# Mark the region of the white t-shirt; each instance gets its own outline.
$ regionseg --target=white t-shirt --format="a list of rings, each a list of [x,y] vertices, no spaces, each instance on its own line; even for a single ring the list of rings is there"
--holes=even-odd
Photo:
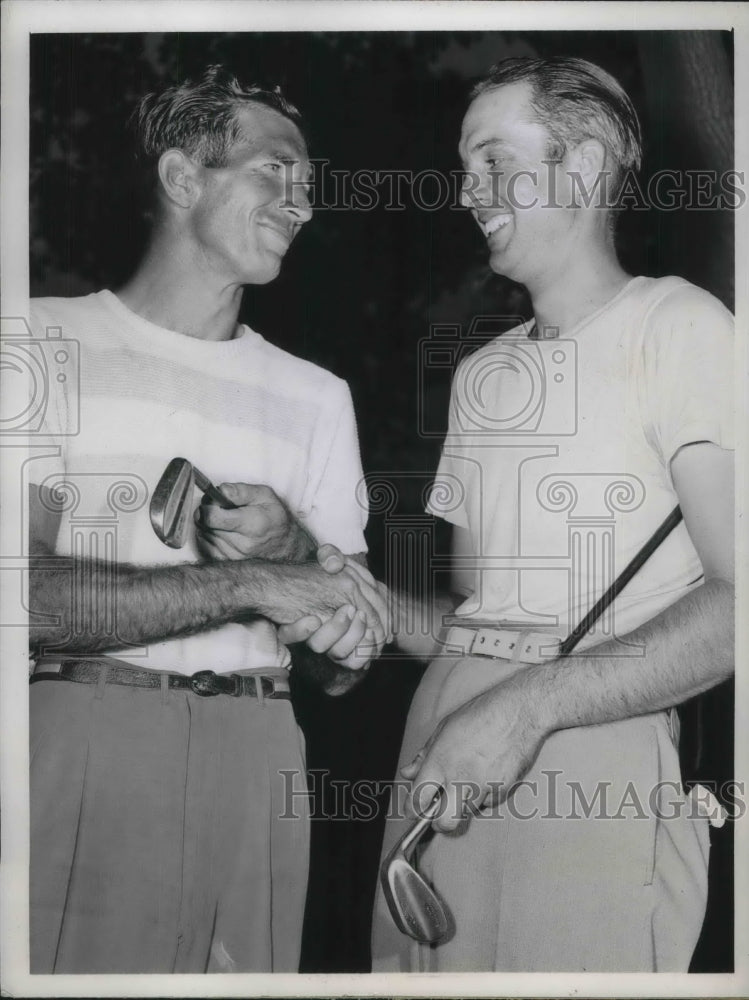
[[[679,278],[636,277],[608,304],[562,339],[529,339],[524,325],[494,340],[461,362],[453,383],[448,432],[428,510],[471,532],[476,587],[457,613],[472,618],[546,625],[563,637],[575,626],[678,502],[670,475],[670,461],[683,444],[706,440],[733,449],[733,323],[731,315],[713,296]],[[626,634],[702,582],[702,568],[683,522],[621,593],[611,611],[584,644]]]
[[[323,369],[275,347],[245,325],[237,338],[213,343],[157,327],[132,312],[108,290],[82,297],[32,300],[31,325],[46,359],[51,394],[34,446],[47,442],[56,448],[32,449],[27,481],[53,488],[64,482],[66,498],[55,552],[111,559],[125,564],[154,565],[201,561],[193,533],[182,549],[169,549],[155,535],[149,517],[150,495],[169,461],[175,457],[186,457],[214,482],[262,483],[271,486],[320,543],[331,542],[347,553],[366,551],[363,532],[368,512],[357,502],[356,487],[362,475],[353,406],[347,384]],[[200,669],[227,671],[258,665],[251,655],[252,630],[232,623],[217,630],[132,650],[118,649],[117,656],[147,667],[193,672]]]

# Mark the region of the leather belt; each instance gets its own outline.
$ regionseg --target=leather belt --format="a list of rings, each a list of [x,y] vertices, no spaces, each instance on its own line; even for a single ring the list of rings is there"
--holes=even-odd
[[[191,692],[202,697],[208,697],[223,694],[233,697],[249,696],[262,700],[266,698],[273,700],[283,699],[290,700],[290,691],[288,677],[285,671],[263,674],[256,672],[248,674],[218,674],[211,670],[201,670],[191,675],[177,674],[147,670],[121,665],[115,661],[104,659],[68,659],[58,662],[41,662],[34,667],[30,679],[30,683],[46,680],[63,680],[96,685],[104,675],[105,683],[132,687],[161,689],[164,676],[169,690],[182,690]]]
[[[492,627],[470,626],[468,618],[465,626],[453,626],[449,628],[444,644],[444,652],[468,656],[485,656],[523,663],[542,663],[554,658],[559,654],[560,641],[558,637],[533,629],[516,629]]]

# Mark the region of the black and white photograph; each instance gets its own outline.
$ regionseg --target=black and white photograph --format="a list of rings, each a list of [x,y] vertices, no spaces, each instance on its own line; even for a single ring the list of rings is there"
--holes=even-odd
[[[749,989],[746,622],[747,572],[747,119],[749,12],[746,4],[325,2],[7,2],[2,6],[2,551],[2,950],[3,996],[744,996]]]

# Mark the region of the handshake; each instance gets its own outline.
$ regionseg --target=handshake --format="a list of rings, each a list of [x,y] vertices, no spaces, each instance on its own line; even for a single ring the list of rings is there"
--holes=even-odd
[[[342,666],[354,670],[366,668],[380,653],[384,645],[392,641],[392,634],[390,630],[389,595],[386,587],[374,579],[365,566],[350,556],[344,556],[335,546],[328,544],[317,549],[317,562],[328,578],[315,594],[316,599],[325,594],[325,600],[344,601],[327,620],[317,611],[308,613],[294,622],[279,626],[279,640],[285,644],[304,641],[314,652],[323,653]]]
[[[365,669],[391,639],[389,595],[386,587],[374,579],[367,569],[363,557],[345,555],[332,544],[319,546],[269,486],[225,482],[219,489],[236,505],[232,510],[220,507],[205,497],[195,512],[198,547],[204,557],[211,560],[252,560],[255,567],[260,559],[265,565],[264,585],[256,610],[278,626],[278,640],[285,645],[302,642],[315,652],[324,654],[341,666],[351,670]]]

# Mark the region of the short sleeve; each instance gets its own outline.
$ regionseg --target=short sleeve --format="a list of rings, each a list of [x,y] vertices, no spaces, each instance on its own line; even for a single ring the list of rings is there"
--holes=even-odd
[[[685,284],[675,289],[652,309],[646,320],[643,345],[643,416],[647,438],[666,467],[683,445],[709,440],[724,449],[733,449],[735,436],[734,391],[734,318],[717,299],[704,290]]]
[[[477,463],[468,460],[469,438],[458,417],[457,401],[465,369],[460,365],[453,380],[448,417],[448,429],[437,470],[426,507],[427,512],[459,527],[469,529],[470,522],[468,506],[476,473]]]
[[[345,382],[335,380],[318,423],[313,441],[313,453],[310,457],[313,491],[305,522],[319,543],[332,543],[347,554],[365,552],[367,548],[364,535],[368,512],[366,490],[364,486],[356,421],[350,392]]]

